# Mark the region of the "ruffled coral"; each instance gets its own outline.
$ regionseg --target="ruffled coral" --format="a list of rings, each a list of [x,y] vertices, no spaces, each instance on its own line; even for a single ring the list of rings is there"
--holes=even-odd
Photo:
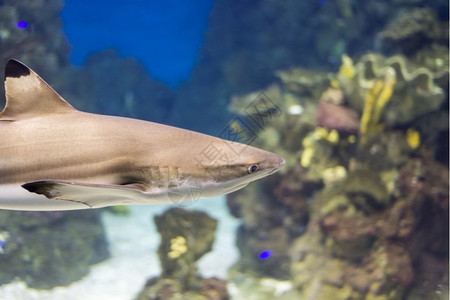
[[[393,88],[391,97],[383,97],[389,101],[384,108],[380,110],[380,117],[388,126],[407,124],[418,117],[435,110],[439,108],[446,96],[444,88],[438,85],[444,82],[441,78],[448,78],[448,66],[441,66],[438,71],[433,71],[426,67],[415,66],[403,56],[397,55],[387,58],[377,54],[366,54],[355,65],[356,75],[351,78],[343,76],[338,77],[340,86],[344,91],[351,106],[361,111],[363,111],[368,99],[368,94],[376,94],[383,98],[381,94],[375,93],[379,90],[390,94],[390,89]],[[388,80],[395,80],[395,86],[391,86],[393,82]]]

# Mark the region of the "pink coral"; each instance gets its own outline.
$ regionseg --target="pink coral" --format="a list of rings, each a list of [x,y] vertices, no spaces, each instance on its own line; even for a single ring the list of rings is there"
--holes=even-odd
[[[316,115],[316,125],[330,129],[335,129],[341,132],[350,133],[354,133],[358,132],[359,128],[359,118],[357,112],[351,109],[338,105],[329,102],[321,101],[319,103]]]

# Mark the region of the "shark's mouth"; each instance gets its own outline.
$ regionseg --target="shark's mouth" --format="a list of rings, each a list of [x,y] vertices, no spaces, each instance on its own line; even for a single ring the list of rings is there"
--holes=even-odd
[[[229,184],[227,187],[225,184],[222,186],[216,185],[214,186],[204,187],[202,191],[202,198],[210,198],[215,197],[221,195],[228,194],[243,188],[248,184],[248,182],[244,182],[234,185]]]
[[[248,182],[244,183],[243,183],[232,187],[227,189],[225,189],[225,194],[231,193],[238,190],[243,188],[248,185]]]

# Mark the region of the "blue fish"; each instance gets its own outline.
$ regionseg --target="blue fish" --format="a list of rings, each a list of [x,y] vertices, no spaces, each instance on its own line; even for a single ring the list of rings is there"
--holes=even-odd
[[[5,249],[7,240],[9,237],[9,233],[7,232],[1,232],[0,235],[0,254],[4,254],[5,253]]]

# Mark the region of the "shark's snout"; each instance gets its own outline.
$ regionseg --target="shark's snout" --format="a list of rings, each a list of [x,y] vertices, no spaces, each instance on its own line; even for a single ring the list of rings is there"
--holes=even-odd
[[[285,164],[285,160],[280,156],[269,152],[270,154],[270,156],[266,158],[265,163],[266,161],[266,167],[275,171],[279,169]]]
[[[268,173],[268,175],[269,175],[276,172],[285,164],[285,160],[281,157],[277,155],[273,155],[275,156],[272,168],[271,169]]]
[[[278,156],[277,159],[277,163],[276,168],[278,169],[282,167],[285,163],[285,161],[282,157]]]
[[[268,173],[268,175],[272,174],[276,172],[280,169],[282,168],[285,163],[285,160],[281,157],[278,156],[276,163],[274,164],[272,168]]]

